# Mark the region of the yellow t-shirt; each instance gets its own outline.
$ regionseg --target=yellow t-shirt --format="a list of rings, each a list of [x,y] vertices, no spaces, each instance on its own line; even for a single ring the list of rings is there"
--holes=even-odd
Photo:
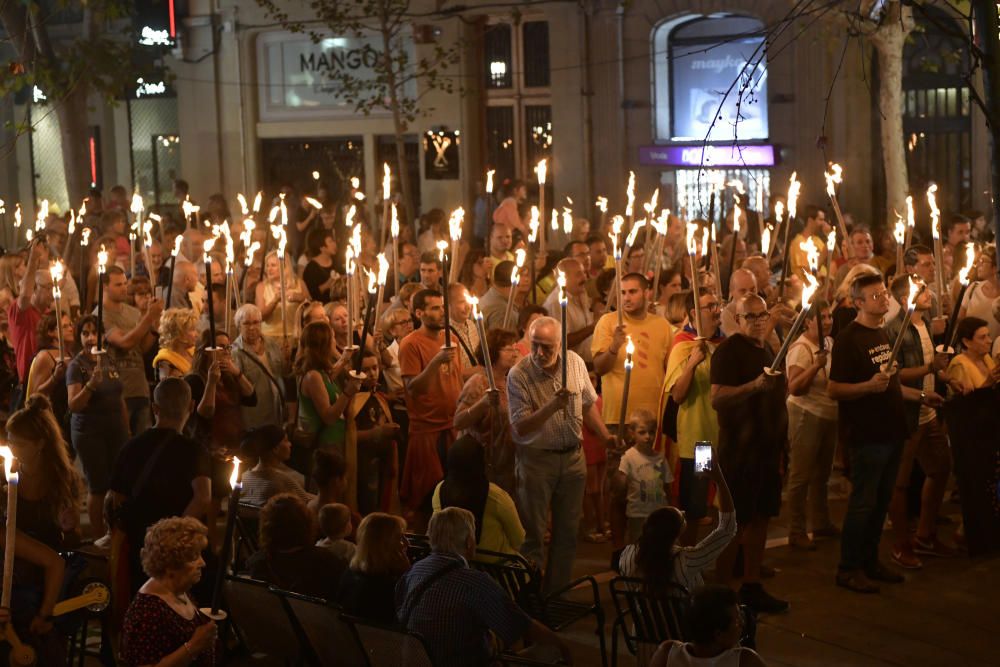
[[[635,347],[627,412],[643,408],[656,417],[666,369],[666,363],[675,331],[672,325],[659,315],[648,314],[642,319],[634,319],[624,314],[625,333],[630,336]],[[618,424],[621,417],[621,400],[624,386],[626,345],[621,345],[613,370],[602,377],[603,419],[606,424]],[[603,315],[595,327],[591,347],[594,357],[609,349],[618,320],[615,311]]]
[[[711,359],[717,346],[709,341],[706,357],[696,368],[686,399],[678,408],[677,421],[677,450],[680,458],[694,459],[694,442],[701,440],[706,440],[718,444],[718,422],[716,413],[711,404],[711,382],[710,377]],[[682,374],[692,350],[699,343],[689,340],[679,340],[674,343],[668,360],[666,376],[663,386],[663,392],[669,392]]]
[[[490,483],[486,504],[483,515],[483,525],[477,548],[507,554],[516,554],[525,537],[525,531],[521,523],[513,500],[505,491],[495,484]],[[433,512],[438,512],[442,509],[440,499],[441,483],[439,483],[433,492],[432,503]]]

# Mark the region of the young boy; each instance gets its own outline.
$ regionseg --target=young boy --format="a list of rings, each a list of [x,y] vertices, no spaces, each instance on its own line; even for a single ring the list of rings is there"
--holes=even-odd
[[[662,453],[653,450],[656,427],[656,418],[646,410],[637,410],[628,415],[627,424],[633,445],[623,455],[614,479],[615,496],[626,496],[626,509],[628,540],[633,543],[639,539],[646,517],[655,510],[669,505],[668,485],[673,482],[673,476],[668,464]]]
[[[356,545],[346,539],[352,531],[351,511],[346,505],[336,503],[324,505],[319,512],[319,527],[325,537],[317,542],[316,546],[328,549],[340,558],[348,562],[353,558],[356,549]]]

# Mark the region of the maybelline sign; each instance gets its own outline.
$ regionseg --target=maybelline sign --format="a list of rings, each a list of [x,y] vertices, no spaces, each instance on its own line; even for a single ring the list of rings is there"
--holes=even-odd
[[[276,31],[263,34],[257,41],[258,69],[262,80],[261,95],[261,120],[286,120],[307,117],[324,117],[354,115],[354,105],[331,75],[345,73],[359,80],[374,80],[383,55],[381,39],[378,35],[352,36],[324,36],[316,43],[307,35]],[[413,61],[414,56],[414,42],[407,36],[404,45]],[[405,93],[409,98],[416,95],[415,82],[411,80]]]

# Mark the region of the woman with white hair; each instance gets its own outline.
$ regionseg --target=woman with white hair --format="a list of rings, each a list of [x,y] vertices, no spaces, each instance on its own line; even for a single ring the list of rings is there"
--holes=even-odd
[[[289,373],[288,358],[276,340],[263,337],[261,328],[262,318],[260,309],[255,304],[244,304],[235,312],[234,323],[239,334],[232,345],[232,358],[236,366],[252,383],[256,390],[257,402],[255,406],[241,406],[243,425],[249,429],[271,424],[283,425],[287,422],[286,393],[284,379]]]

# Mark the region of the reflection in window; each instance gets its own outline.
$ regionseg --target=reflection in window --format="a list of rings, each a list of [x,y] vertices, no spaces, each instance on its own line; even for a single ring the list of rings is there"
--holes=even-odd
[[[527,132],[527,158],[529,165],[533,165],[543,158],[550,157],[553,139],[552,129],[551,106],[525,106],[525,124]]]

